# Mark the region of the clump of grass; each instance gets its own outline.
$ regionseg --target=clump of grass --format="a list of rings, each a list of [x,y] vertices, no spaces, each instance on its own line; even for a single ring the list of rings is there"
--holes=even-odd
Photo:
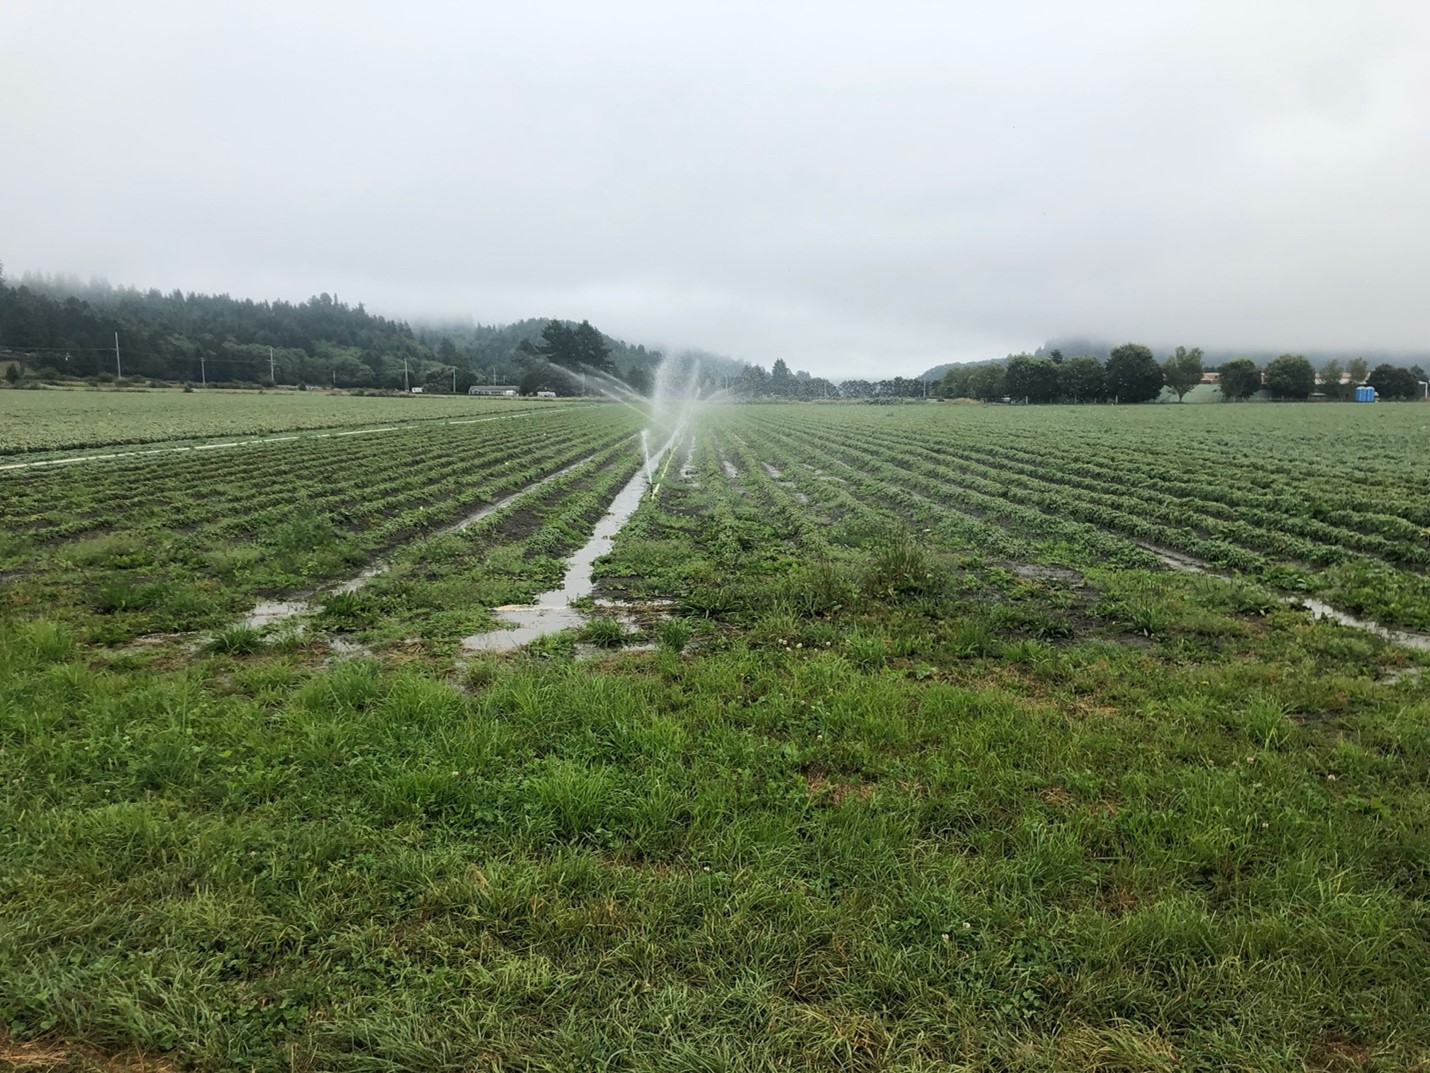
[[[892,534],[872,552],[865,566],[862,581],[864,590],[870,595],[894,598],[902,596],[927,594],[938,591],[942,585],[941,576],[933,557],[926,547],[915,540],[914,535],[905,531]]]
[[[669,618],[661,622],[656,629],[657,638],[661,647],[671,652],[678,653],[682,652],[689,642],[692,632],[690,625],[685,620],[678,618]]]
[[[856,665],[867,669],[882,665],[891,654],[888,639],[880,632],[857,627],[847,635],[844,641],[844,648],[847,658]]]
[[[290,620],[285,622],[275,631],[268,636],[266,642],[268,648],[276,652],[290,652],[301,648],[309,642],[309,637],[306,630],[300,623]]]
[[[799,566],[775,584],[772,602],[776,608],[800,617],[824,616],[834,614],[854,604],[858,598],[859,582],[847,566],[825,560],[821,560]]]
[[[475,658],[466,663],[461,669],[460,676],[461,684],[470,691],[477,691],[488,687],[498,679],[500,672],[500,665],[495,659],[487,658]]]
[[[74,654],[74,641],[70,628],[63,623],[40,618],[20,624],[14,628],[12,643],[28,664],[39,666],[63,662]]]
[[[330,594],[323,601],[320,617],[331,626],[349,629],[355,629],[371,625],[377,620],[377,612],[371,597],[358,592],[343,591]]]
[[[236,578],[260,563],[263,557],[262,550],[250,544],[237,544],[213,549],[204,556],[208,572],[216,576],[227,578]]]
[[[533,804],[535,817],[549,827],[552,836],[567,839],[587,840],[602,832],[613,801],[613,779],[604,768],[593,768],[567,760],[556,760],[530,779],[527,785],[528,800]]]
[[[602,615],[594,617],[583,626],[578,634],[580,641],[601,647],[612,648],[622,647],[628,638],[628,633],[624,625],[617,618]]]
[[[296,511],[287,519],[273,528],[269,540],[280,552],[291,553],[310,552],[330,544],[337,534],[330,520],[310,507],[303,507]]]
[[[159,586],[148,584],[136,584],[126,579],[112,579],[101,583],[94,601],[94,608],[102,614],[143,610],[156,606],[162,598],[162,592]]]
[[[205,646],[209,651],[231,655],[244,655],[256,652],[265,646],[261,631],[246,624],[237,624],[215,633]]]
[[[131,568],[146,559],[147,553],[144,542],[135,533],[113,533],[75,541],[64,548],[60,557],[69,564],[82,567],[100,567],[110,569]]]
[[[1284,702],[1269,697],[1258,697],[1251,700],[1244,713],[1245,732],[1252,741],[1265,748],[1278,748],[1290,739],[1293,727],[1288,718],[1289,710]]]

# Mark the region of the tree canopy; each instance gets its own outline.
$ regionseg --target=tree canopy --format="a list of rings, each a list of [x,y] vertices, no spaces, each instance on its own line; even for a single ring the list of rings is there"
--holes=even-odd
[[[1420,394],[1419,380],[1414,373],[1406,369],[1385,363],[1377,366],[1369,375],[1367,383],[1376,390],[1378,396],[1385,399],[1413,399]]]
[[[1112,350],[1105,368],[1107,393],[1121,403],[1138,403],[1152,401],[1160,395],[1164,382],[1163,371],[1149,348],[1144,345],[1127,343]]]
[[[1008,361],[1004,381],[1004,392],[1015,399],[1020,399],[1030,403],[1047,403],[1057,401],[1059,394],[1059,374],[1058,365],[1050,359],[1035,358],[1026,354],[1019,354]]]
[[[1301,355],[1282,354],[1269,364],[1265,372],[1265,385],[1272,395],[1279,398],[1305,399],[1314,392],[1316,385],[1315,371],[1308,360]]]
[[[1173,354],[1162,365],[1165,382],[1177,395],[1179,402],[1183,400],[1184,396],[1200,383],[1203,373],[1203,352],[1198,346],[1189,350],[1179,345]]]
[[[1253,361],[1242,358],[1223,363],[1218,371],[1218,385],[1224,399],[1231,400],[1247,398],[1261,389],[1261,372]]]
[[[1322,390],[1327,396],[1339,399],[1345,399],[1350,392],[1350,385],[1341,382],[1344,371],[1339,360],[1335,359],[1329,359],[1324,363],[1319,371],[1319,376]]]
[[[1106,399],[1106,381],[1102,364],[1094,356],[1082,355],[1071,358],[1060,364],[1059,371],[1060,395],[1066,401],[1078,403],[1100,402]]]

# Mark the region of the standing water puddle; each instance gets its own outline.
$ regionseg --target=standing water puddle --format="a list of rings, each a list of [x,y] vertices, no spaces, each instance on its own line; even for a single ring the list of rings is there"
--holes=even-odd
[[[1372,621],[1358,618],[1317,599],[1301,596],[1281,598],[1283,603],[1304,608],[1315,618],[1328,620],[1375,635],[1390,643],[1418,651],[1430,651],[1430,634],[1393,629]],[[1153,554],[1166,565],[1175,570],[1229,579],[1227,575],[1218,572],[1211,565],[1191,556],[1154,544],[1138,541],[1139,546]]]
[[[283,601],[260,601],[243,622],[252,629],[260,629],[293,618],[309,614],[314,610],[316,601],[323,596],[331,594],[355,593],[370,581],[386,572],[392,564],[380,559],[351,579],[319,590],[302,599]],[[439,530],[426,539],[433,539],[461,532],[491,515],[506,508],[520,497],[551,482],[590,461],[595,456],[588,456],[502,498],[485,505],[454,523]]]
[[[1306,597],[1300,597],[1290,602],[1302,604],[1315,618],[1326,619],[1371,633],[1388,642],[1419,651],[1430,651],[1430,635],[1388,628],[1374,622],[1360,619],[1339,610],[1321,601]]]
[[[299,600],[295,601],[259,601],[243,623],[253,629],[259,629],[308,612],[310,608],[308,601]]]
[[[463,648],[470,651],[513,651],[543,636],[583,626],[588,616],[570,605],[575,601],[591,596],[594,590],[593,567],[595,561],[610,551],[614,539],[638,507],[651,483],[648,474],[653,474],[662,456],[672,447],[679,433],[650,458],[646,467],[638,471],[613,499],[606,514],[598,521],[588,542],[571,556],[560,588],[539,595],[533,605],[505,605],[493,609],[499,619],[516,627],[511,630],[500,629],[471,635],[462,641]]]

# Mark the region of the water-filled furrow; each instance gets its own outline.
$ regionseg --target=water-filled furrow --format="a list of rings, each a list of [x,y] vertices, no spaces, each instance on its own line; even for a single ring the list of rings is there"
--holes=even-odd
[[[260,601],[245,620],[245,624],[255,629],[313,612],[316,601],[327,595],[355,592],[391,568],[388,560],[378,560],[350,579],[318,590],[306,596],[284,601]],[[502,498],[483,506],[451,524],[422,539],[431,540],[460,532],[497,513],[506,509],[523,496],[550,483],[591,462],[597,456],[593,454],[576,461]]]
[[[614,539],[638,508],[662,460],[684,433],[684,428],[678,428],[658,451],[646,453],[646,463],[614,497],[605,514],[596,524],[588,541],[567,560],[562,583],[558,588],[539,595],[532,605],[508,605],[494,609],[500,620],[515,627],[478,633],[464,639],[463,647],[470,651],[511,651],[544,636],[580,626],[586,621],[586,616],[573,606],[574,602],[591,596],[595,587],[593,571],[595,561],[610,551]]]

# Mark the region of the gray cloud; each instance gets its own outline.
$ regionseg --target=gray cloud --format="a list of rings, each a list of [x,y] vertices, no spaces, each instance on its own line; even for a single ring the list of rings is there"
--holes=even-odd
[[[1422,347],[1430,177],[1430,9],[1420,3],[1264,2],[951,4],[881,3],[406,5],[291,3],[109,5],[11,0],[0,13],[1,173],[0,255],[10,269],[102,274],[117,282],[301,299],[322,289],[398,316],[469,315],[488,323],[533,315],[585,317],[617,336],[669,346],[694,345],[833,375],[916,371],[936,362],[996,356],[1065,331],[1199,345]]]

